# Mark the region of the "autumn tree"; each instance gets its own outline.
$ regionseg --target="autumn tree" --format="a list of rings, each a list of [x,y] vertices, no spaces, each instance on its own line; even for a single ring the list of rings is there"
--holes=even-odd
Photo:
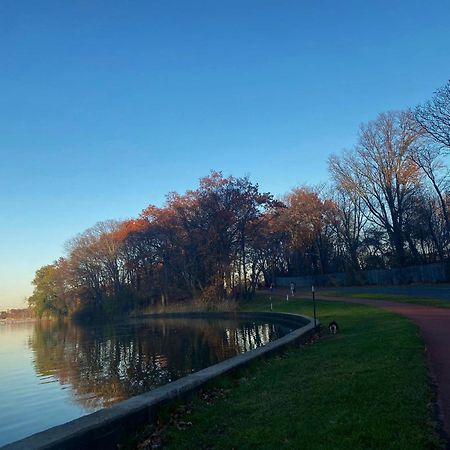
[[[120,253],[123,260],[122,268],[123,272],[123,280],[124,284],[133,290],[135,295],[135,299],[139,306],[145,306],[150,303],[157,292],[159,287],[156,274],[159,258],[157,249],[158,245],[153,235],[150,231],[148,221],[142,218],[123,221],[115,233],[115,237],[120,244]]]
[[[161,263],[166,277],[171,277],[171,284],[178,284],[188,290],[194,298],[197,294],[206,295],[207,291],[218,299],[239,292],[245,294],[253,289],[252,273],[251,247],[259,232],[263,212],[274,205],[272,195],[265,193],[260,193],[257,185],[250,182],[247,178],[225,177],[219,172],[212,172],[209,176],[202,178],[199,187],[182,195],[174,193],[169,195],[165,206],[161,208],[151,206],[142,212],[142,217],[149,221],[150,230],[160,230],[160,240]]]
[[[288,272],[293,274],[326,273],[329,269],[330,258],[333,251],[331,247],[331,223],[330,219],[334,209],[334,203],[328,199],[322,200],[318,191],[308,187],[299,187],[294,189],[284,197],[285,209],[281,211],[277,221],[279,229],[286,232],[286,245],[289,250]]]

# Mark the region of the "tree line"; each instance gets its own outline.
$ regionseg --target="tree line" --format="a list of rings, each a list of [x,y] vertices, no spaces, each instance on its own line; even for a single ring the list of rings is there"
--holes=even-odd
[[[200,299],[205,303],[252,295],[259,285],[270,285],[278,275],[304,275],[398,267],[446,260],[450,247],[450,200],[448,170],[443,157],[450,148],[450,81],[434,93],[429,101],[412,110],[382,113],[377,118],[361,127],[354,148],[331,155],[328,162],[330,177],[329,185],[296,187],[279,200],[246,177],[225,176],[216,170],[200,180],[198,187],[183,194],[170,193],[163,206],[148,205],[138,217],[128,220],[99,222],[67,243],[66,256],[37,270],[33,283],[34,291],[28,302],[38,315],[67,316],[80,311],[98,311],[109,314],[156,305]]]

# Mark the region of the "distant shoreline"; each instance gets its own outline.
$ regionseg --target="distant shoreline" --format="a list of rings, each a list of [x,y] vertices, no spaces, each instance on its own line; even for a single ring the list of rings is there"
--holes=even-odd
[[[20,323],[35,322],[38,320],[35,318],[21,318],[17,319],[13,318],[7,318],[5,319],[0,319],[0,324],[15,323]]]

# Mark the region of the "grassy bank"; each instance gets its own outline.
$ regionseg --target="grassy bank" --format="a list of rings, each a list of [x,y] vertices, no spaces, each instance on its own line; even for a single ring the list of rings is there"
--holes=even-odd
[[[450,308],[450,301],[440,299],[426,298],[418,296],[405,295],[401,294],[390,294],[374,293],[360,292],[362,293],[354,292],[345,292],[331,291],[323,294],[330,297],[347,298],[393,301],[394,302],[407,303],[444,308]]]
[[[404,318],[382,310],[354,304],[318,302],[318,317],[324,324],[333,319],[338,321],[342,331],[336,336],[325,334],[313,344],[290,350],[279,356],[258,362],[236,374],[222,377],[209,386],[208,390],[182,409],[170,426],[160,429],[158,439],[162,439],[164,449],[243,449],[247,448],[326,449],[415,449],[440,448],[432,417],[432,393],[428,383],[423,353],[424,348],[416,327]],[[273,302],[274,310],[312,315],[312,302],[305,300],[288,301],[276,298]],[[270,304],[266,297],[262,296],[242,306],[246,310],[269,310]]]
[[[146,308],[133,311],[130,315],[133,317],[138,317],[144,314],[180,313],[193,312],[233,312],[238,310],[239,306],[238,302],[234,300],[228,300],[219,302],[206,302],[200,298],[188,301],[180,302],[174,302],[164,305],[154,305]]]

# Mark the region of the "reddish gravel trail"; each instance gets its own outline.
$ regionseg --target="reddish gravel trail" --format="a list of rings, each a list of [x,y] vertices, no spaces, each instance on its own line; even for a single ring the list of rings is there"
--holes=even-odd
[[[358,299],[354,298],[350,299],[332,297],[317,295],[317,299],[331,301],[342,301],[352,303],[364,304],[377,307],[381,307],[407,317],[417,324],[420,327],[426,348],[427,361],[430,373],[437,388],[437,399],[439,414],[447,437],[450,436],[450,309],[441,308],[379,300]]]

